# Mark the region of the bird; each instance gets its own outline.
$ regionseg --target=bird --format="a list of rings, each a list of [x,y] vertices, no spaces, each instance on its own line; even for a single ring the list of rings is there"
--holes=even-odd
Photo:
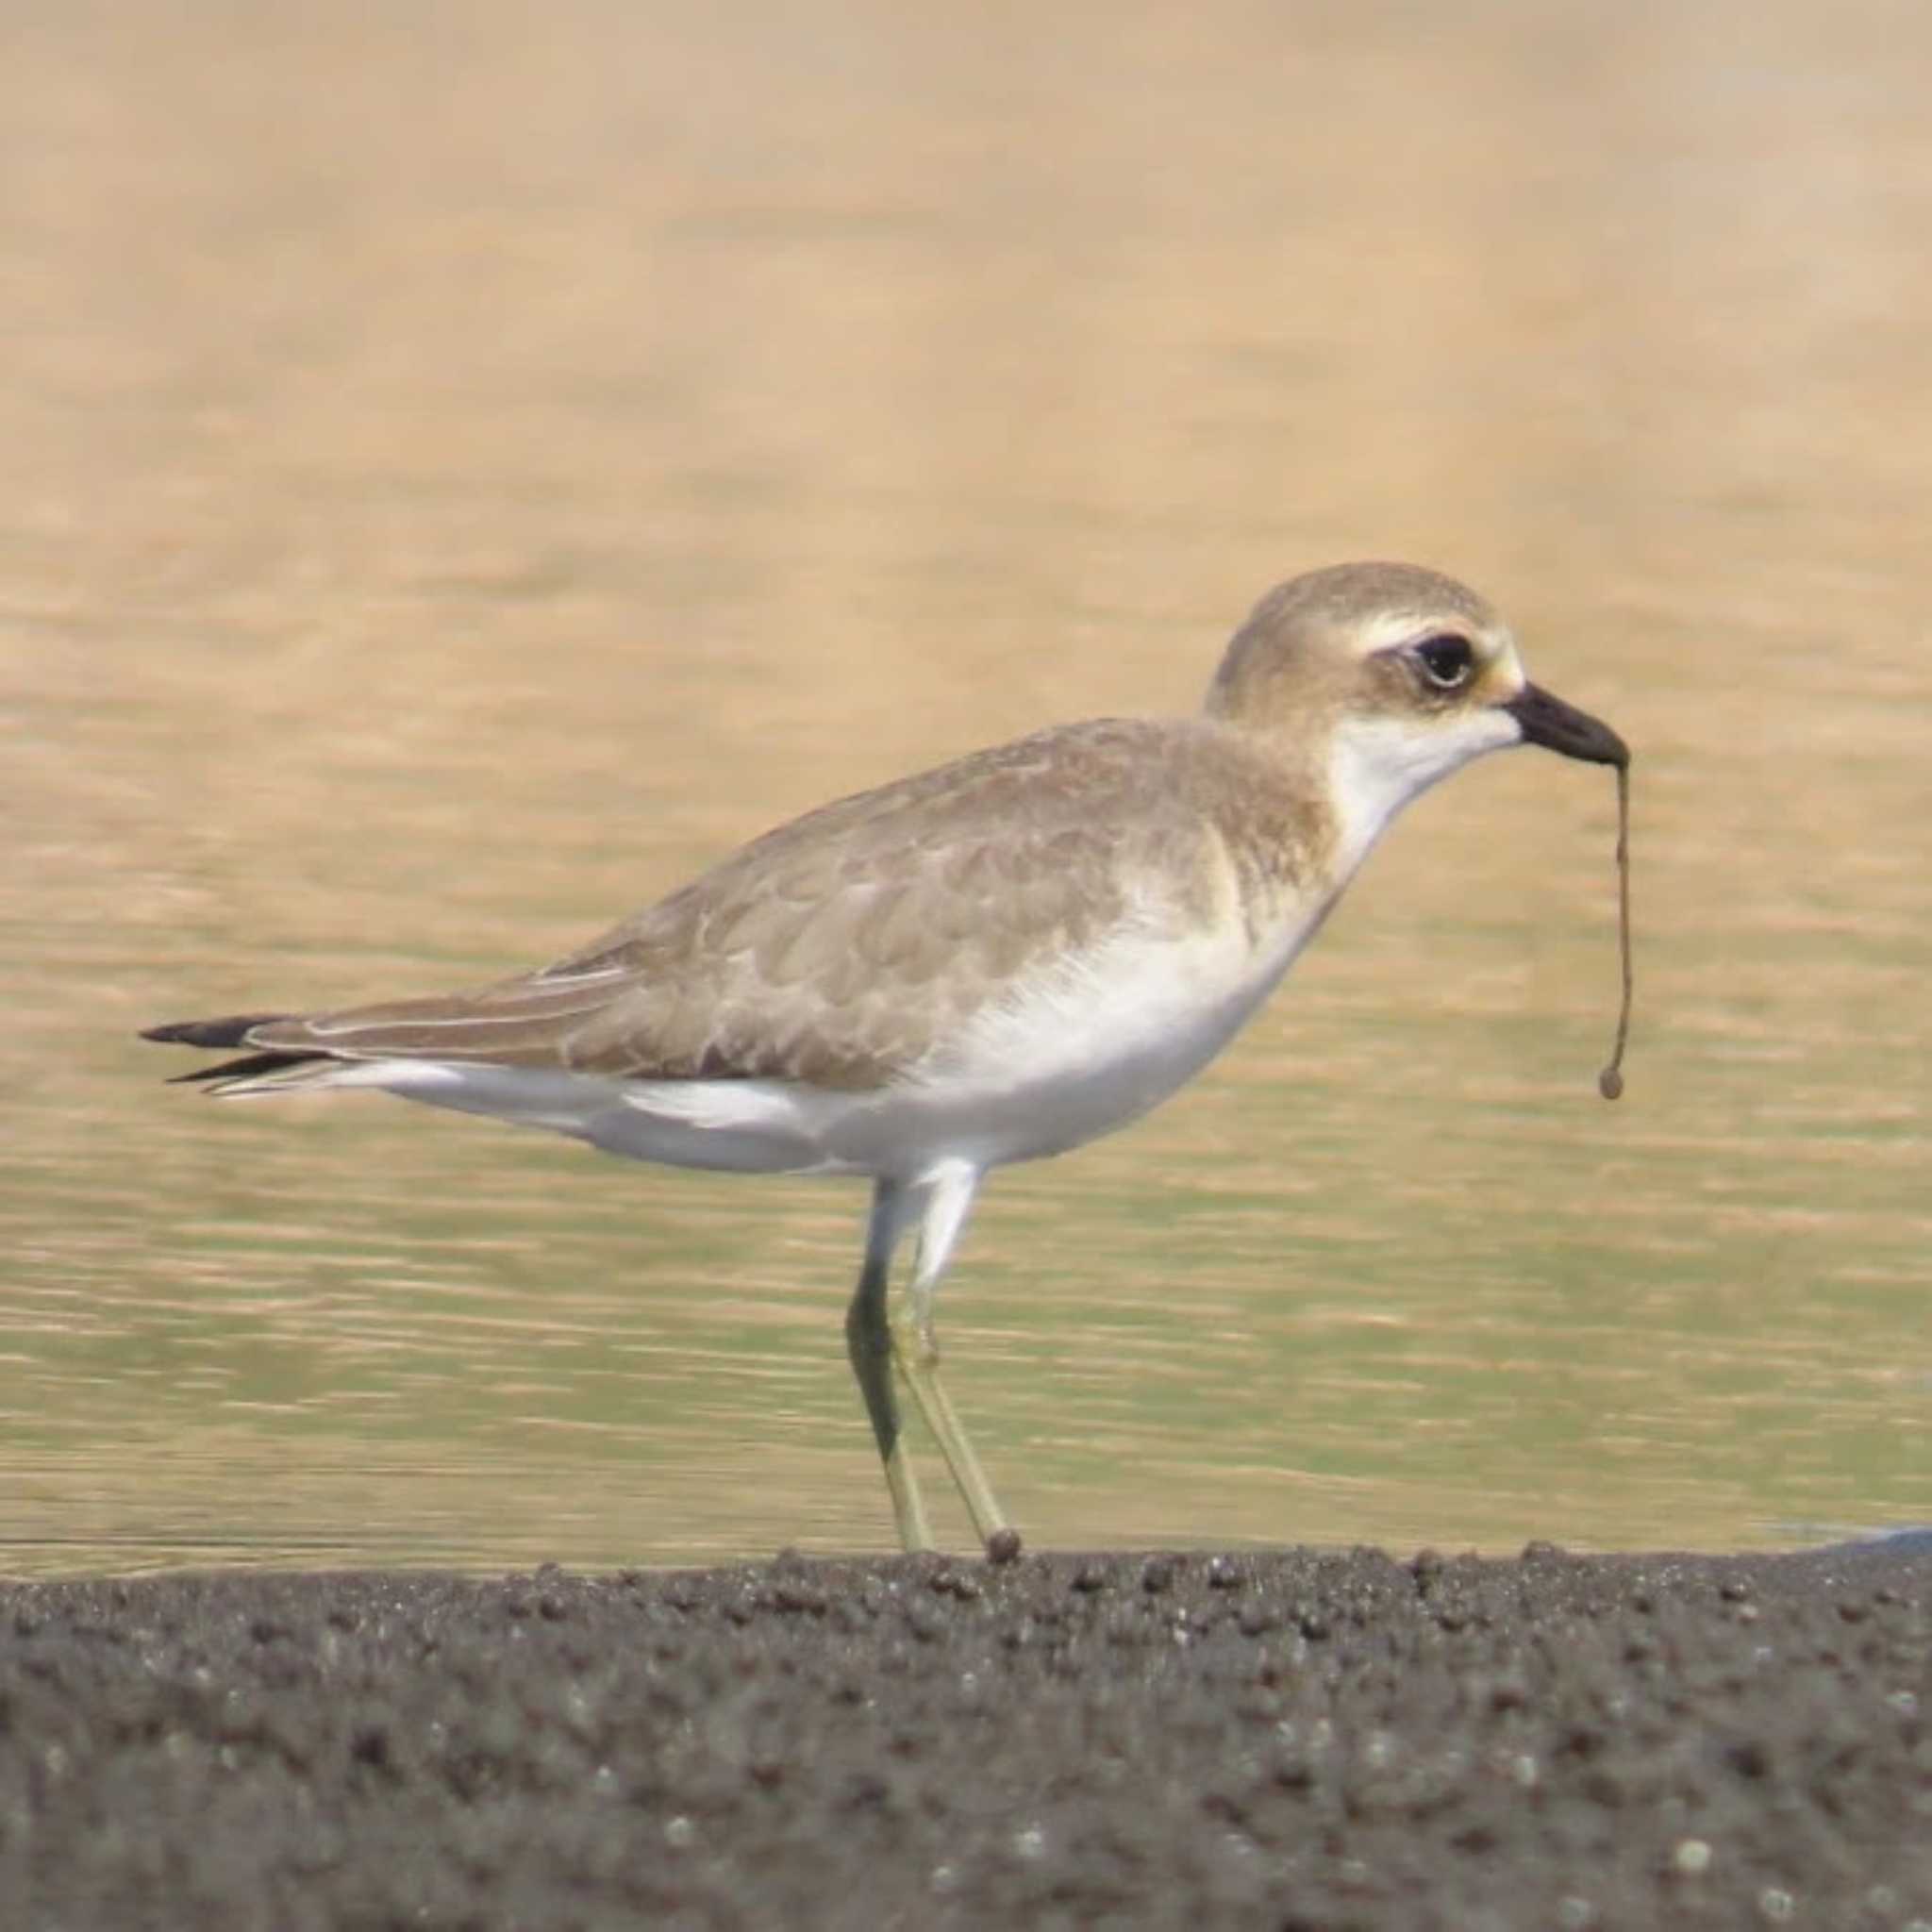
[[[825,805],[754,839],[700,876],[550,965],[467,991],[302,1013],[258,1012],[153,1026],[142,1038],[240,1055],[179,1076],[225,1098],[365,1090],[565,1134],[616,1156],[699,1170],[859,1176],[872,1186],[859,1271],[845,1320],[846,1344],[905,1549],[934,1548],[928,1515],[906,1446],[900,1384],[923,1414],[988,1557],[1008,1561],[1021,1546],[940,1378],[934,1300],[985,1176],[1000,1166],[1058,1155],[1136,1121],[1199,1074],[1256,1012],[1316,935],[1372,849],[1405,805],[1474,758],[1525,743],[1616,769],[1625,802],[1630,750],[1611,727],[1528,681],[1512,632],[1490,603],[1456,579],[1410,563],[1352,562],[1307,571],[1268,591],[1233,635],[1194,713],[1064,723]],[[916,1230],[910,1276],[892,1293],[894,1257]]]

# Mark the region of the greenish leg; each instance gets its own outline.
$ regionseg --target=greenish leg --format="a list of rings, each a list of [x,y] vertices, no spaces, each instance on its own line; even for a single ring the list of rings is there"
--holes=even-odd
[[[991,1548],[996,1538],[1018,1548],[1008,1519],[1002,1510],[939,1376],[939,1354],[933,1325],[933,1293],[963,1226],[979,1177],[978,1171],[961,1164],[942,1171],[929,1185],[914,1274],[904,1307],[893,1310],[890,1322],[891,1354],[946,1460],[982,1544]]]
[[[991,1545],[997,1535],[1010,1534],[1010,1524],[992,1491],[985,1473],[938,1374],[939,1356],[928,1310],[916,1304],[911,1311],[894,1314],[891,1323],[891,1346],[894,1359],[941,1449],[983,1545]]]
[[[915,1476],[907,1457],[891,1371],[897,1347],[888,1312],[891,1260],[914,1202],[900,1184],[880,1179],[874,1186],[863,1266],[846,1318],[848,1355],[860,1388],[883,1466],[902,1545],[908,1553],[935,1547]]]

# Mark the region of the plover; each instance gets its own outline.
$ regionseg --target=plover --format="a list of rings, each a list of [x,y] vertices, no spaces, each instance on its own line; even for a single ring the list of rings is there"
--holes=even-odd
[[[632,1158],[719,1171],[861,1175],[873,1185],[862,1264],[846,1322],[848,1346],[907,1549],[931,1547],[927,1518],[904,1447],[894,1370],[920,1406],[988,1552],[1003,1557],[1020,1547],[938,1377],[934,1294],[990,1169],[1061,1153],[1134,1121],[1202,1071],[1280,982],[1401,807],[1474,758],[1526,742],[1617,768],[1622,794],[1630,754],[1614,730],[1527,682],[1511,633],[1487,601],[1447,576],[1406,564],[1353,563],[1310,572],[1271,590],[1231,639],[1196,715],[1066,724],[830,804],[758,838],[699,878],[552,965],[473,991],[298,1015],[255,1014],[156,1026],[144,1038],[243,1054],[182,1077],[231,1097],[364,1089],[556,1131]],[[895,1250],[917,1228],[916,1259],[903,1295],[888,1292]]]

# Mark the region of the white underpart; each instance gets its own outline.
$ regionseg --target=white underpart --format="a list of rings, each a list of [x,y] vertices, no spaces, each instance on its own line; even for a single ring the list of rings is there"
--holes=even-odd
[[[1051,962],[1020,981],[891,1095],[883,1155],[902,1141],[982,1168],[1060,1153],[1132,1122],[1178,1089],[1214,1058],[1272,991],[1318,924],[1326,902],[1311,895],[1257,948],[1238,915],[1180,936],[1128,924],[1087,951]]]

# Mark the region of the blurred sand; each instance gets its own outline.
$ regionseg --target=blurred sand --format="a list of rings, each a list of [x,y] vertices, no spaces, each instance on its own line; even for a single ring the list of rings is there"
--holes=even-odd
[[[612,1928],[1208,1926],[1443,1932],[1763,1925],[1923,1928],[1932,1903],[1932,1557],[1920,1543],[1782,1557],[1574,1557],[1539,1546],[1509,1561],[1334,1553],[1024,1557],[1009,1568],[911,1557],[590,1578],[549,1570],[491,1582],[432,1574],[225,1574],[0,1590],[0,1896],[20,1926],[91,1928]]]

